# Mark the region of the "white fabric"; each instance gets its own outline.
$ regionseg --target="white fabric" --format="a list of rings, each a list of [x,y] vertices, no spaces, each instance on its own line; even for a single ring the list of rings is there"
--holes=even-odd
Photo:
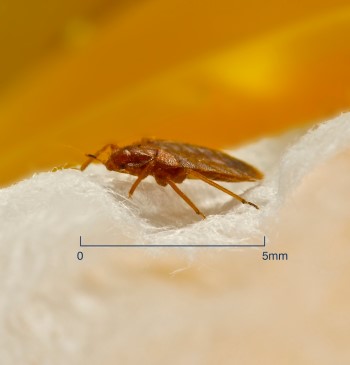
[[[66,363],[83,364],[104,363],[134,363],[141,360],[128,352],[133,352],[133,335],[129,333],[128,320],[120,319],[122,315],[134,316],[134,311],[142,311],[136,315],[145,337],[151,326],[152,339],[156,341],[167,333],[148,317],[151,306],[144,311],[127,300],[128,276],[130,268],[137,270],[132,257],[140,257],[139,249],[84,249],[84,259],[80,261],[75,257],[79,249],[79,235],[83,237],[84,243],[103,244],[140,244],[145,243],[192,244],[261,243],[263,234],[269,236],[280,216],[279,212],[302,184],[304,179],[322,164],[350,147],[350,112],[313,128],[306,133],[300,129],[279,137],[267,138],[229,153],[252,164],[265,173],[265,179],[258,183],[222,184],[260,206],[260,210],[241,204],[222,192],[200,181],[189,180],[179,185],[208,217],[203,221],[175,193],[170,187],[159,187],[151,176],[140,184],[131,201],[126,196],[135,177],[107,171],[103,165],[92,165],[83,173],[77,170],[38,173],[32,177],[0,191],[0,306],[0,340],[3,346],[0,351],[0,364],[59,364]],[[158,249],[145,249],[142,260],[162,271],[159,262],[166,261],[167,271],[171,264],[171,255],[179,255],[192,262],[200,259],[199,249]],[[150,303],[149,293],[142,288],[145,283],[140,279],[141,287],[131,289],[140,295],[138,300]],[[183,358],[177,353],[177,363],[206,363],[194,355],[192,362],[189,351]],[[113,262],[120,257],[128,257],[128,269],[113,269]],[[110,355],[115,344],[120,359],[103,357],[103,348],[108,348]],[[187,327],[182,321],[167,328],[177,332]],[[167,358],[153,355],[153,364],[162,363]],[[176,301],[171,293],[165,294],[163,286],[162,295]],[[120,331],[107,325],[110,321],[120,327]],[[119,283],[118,290],[113,285],[114,279]],[[157,283],[152,289],[157,297]],[[199,353],[204,349],[197,343]],[[173,270],[181,269],[174,264]]]

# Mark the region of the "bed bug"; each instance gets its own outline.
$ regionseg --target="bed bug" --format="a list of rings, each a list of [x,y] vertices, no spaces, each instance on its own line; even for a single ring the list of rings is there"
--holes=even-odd
[[[142,139],[141,141],[122,147],[112,144],[107,144],[94,154],[87,154],[88,159],[81,166],[81,171],[85,170],[88,165],[95,160],[102,162],[108,170],[134,175],[138,177],[130,188],[129,197],[132,196],[140,182],[151,174],[160,186],[170,185],[175,192],[201,217],[205,219],[205,216],[190,199],[185,193],[180,190],[177,184],[182,183],[186,178],[193,179],[199,179],[226,193],[244,204],[248,204],[258,209],[258,206],[246,200],[215,182],[216,181],[234,182],[253,181],[262,179],[263,175],[259,170],[245,162],[235,158],[221,151],[195,145],[165,140],[153,139]]]

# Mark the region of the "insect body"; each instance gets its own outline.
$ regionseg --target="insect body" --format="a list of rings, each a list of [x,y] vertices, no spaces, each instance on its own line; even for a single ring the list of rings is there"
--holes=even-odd
[[[254,181],[263,179],[263,174],[252,166],[242,161],[220,151],[194,145],[154,139],[144,139],[140,141],[124,147],[119,147],[113,144],[108,144],[94,154],[86,155],[90,158],[81,166],[82,172],[94,159],[102,162],[108,170],[131,174],[137,176],[129,192],[129,198],[133,194],[140,182],[149,175],[153,176],[158,184],[162,186],[170,185],[179,196],[199,215],[205,218],[204,214],[200,211],[187,195],[180,190],[176,184],[183,182],[186,178],[202,180],[228,194],[243,203],[251,205],[258,209],[258,206],[244,199],[218,184],[213,180],[231,182]]]

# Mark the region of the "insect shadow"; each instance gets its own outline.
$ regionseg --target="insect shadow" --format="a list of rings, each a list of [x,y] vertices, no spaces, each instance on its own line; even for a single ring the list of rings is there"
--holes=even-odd
[[[153,182],[151,177],[145,179],[140,185],[136,194],[129,200],[127,194],[133,179],[126,176],[122,178],[116,175],[108,184],[104,183],[113,196],[140,218],[146,220],[147,223],[157,228],[180,228],[201,221],[200,217],[196,218],[193,214],[193,211],[187,207],[186,203],[176,200],[176,193],[169,187],[162,188]],[[241,207],[241,203],[225,195],[214,189],[210,189],[207,185],[198,181],[185,181],[182,187],[183,191],[197,201],[200,209],[206,212],[207,217],[222,215],[232,212],[233,209]]]

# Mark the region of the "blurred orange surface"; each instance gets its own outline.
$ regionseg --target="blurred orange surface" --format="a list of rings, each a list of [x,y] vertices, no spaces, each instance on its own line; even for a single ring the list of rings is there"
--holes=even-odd
[[[111,1],[54,0],[48,3],[36,0],[18,5],[7,0],[2,3],[0,19],[0,35],[3,47],[0,63],[0,121],[1,125],[0,184],[6,185],[36,171],[46,170],[65,163],[79,163],[84,160],[84,153],[93,152],[107,142],[127,143],[143,136],[167,138],[215,147],[226,147],[297,126],[322,120],[350,109],[350,7],[345,0],[323,1],[307,0],[301,3],[270,1],[261,2],[215,1],[127,1],[115,3]]]

